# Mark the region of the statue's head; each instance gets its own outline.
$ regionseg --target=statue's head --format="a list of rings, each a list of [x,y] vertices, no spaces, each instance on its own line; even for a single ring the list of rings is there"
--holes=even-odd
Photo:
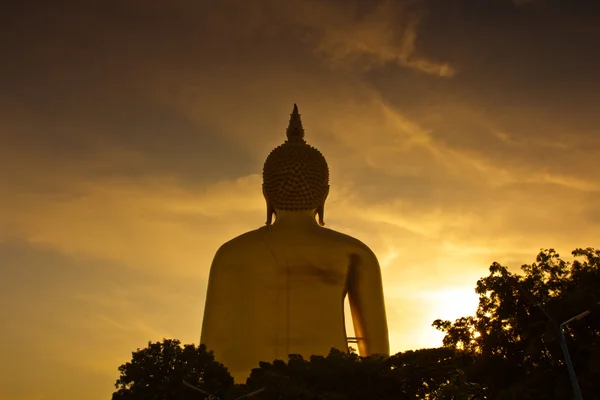
[[[272,216],[279,210],[293,211],[312,210],[318,215],[320,225],[324,225],[324,206],[329,190],[329,171],[327,163],[320,151],[306,143],[304,139],[304,131],[297,107],[294,103],[294,107],[287,130],[287,141],[270,152],[265,162],[263,170],[263,192],[267,205],[267,225],[272,224]]]

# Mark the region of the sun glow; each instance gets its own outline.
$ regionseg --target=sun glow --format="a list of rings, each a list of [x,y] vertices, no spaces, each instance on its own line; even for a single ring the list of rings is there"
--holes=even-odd
[[[478,296],[470,286],[468,289],[445,289],[426,293],[425,296],[429,299],[433,306],[432,308],[436,311],[438,318],[442,319],[453,320],[465,316],[473,315],[478,305]]]
[[[472,288],[455,288],[421,292],[416,296],[427,305],[428,312],[426,317],[429,317],[430,323],[437,319],[448,320],[453,321],[461,317],[473,315],[477,307],[478,301],[478,297]],[[424,347],[440,346],[444,336],[445,335],[429,325],[424,327],[421,333],[421,340]]]

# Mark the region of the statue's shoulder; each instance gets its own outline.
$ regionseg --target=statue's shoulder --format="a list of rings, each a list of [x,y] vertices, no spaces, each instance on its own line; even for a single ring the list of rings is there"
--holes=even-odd
[[[217,252],[217,256],[223,257],[230,254],[234,255],[238,255],[242,252],[246,253],[256,251],[258,243],[264,242],[264,232],[265,226],[257,229],[244,233],[228,241],[221,245]]]
[[[365,243],[358,239],[354,237],[328,228],[323,228],[324,232],[334,241],[339,243],[346,247],[353,252],[354,252],[370,256],[374,256],[374,254],[370,248]]]

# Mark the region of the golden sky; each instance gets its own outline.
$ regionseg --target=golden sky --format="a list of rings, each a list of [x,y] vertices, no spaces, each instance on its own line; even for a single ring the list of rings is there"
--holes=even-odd
[[[70,1],[36,2],[23,0],[4,4],[0,19],[0,278],[0,400],[110,399],[119,365],[129,360],[132,350],[167,336],[198,343],[209,265],[219,244],[265,223],[260,172],[268,152],[283,141],[293,103],[298,103],[308,142],[323,151],[331,168],[331,192],[325,214],[327,226],[359,238],[373,249],[382,264],[392,352],[440,345],[442,336],[430,326],[435,318],[452,319],[475,311],[474,283],[494,260],[514,268],[532,261],[540,248],[553,247],[565,256],[575,247],[598,246],[600,173],[600,99],[597,7],[569,1],[323,0],[174,0]]]

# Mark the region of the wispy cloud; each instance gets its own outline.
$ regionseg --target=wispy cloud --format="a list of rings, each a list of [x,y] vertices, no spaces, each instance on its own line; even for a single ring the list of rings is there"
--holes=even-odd
[[[52,248],[73,256],[91,257],[122,262],[132,268],[153,269],[160,272],[168,265],[177,267],[171,271],[185,274],[201,272],[206,275],[206,269],[196,270],[197,263],[208,265],[221,240],[238,232],[257,227],[248,216],[254,214],[262,215],[263,207],[260,192],[260,179],[256,175],[194,189],[185,188],[171,182],[156,180],[146,183],[127,180],[121,181],[108,179],[76,184],[80,195],[67,197],[49,198],[43,203],[34,203],[30,197],[27,202],[19,203],[18,199],[25,197],[18,195],[13,199],[4,199],[6,203],[11,205],[11,212],[1,214],[0,219],[4,235],[20,236],[40,246]],[[230,220],[236,214],[240,220]]]
[[[455,68],[448,63],[435,61],[419,53],[416,48],[419,24],[423,13],[418,1],[399,2],[390,0],[379,2],[373,10],[358,17],[355,11],[356,3],[344,4],[337,2],[322,2],[316,10],[311,2],[297,2],[294,7],[290,7],[285,10],[292,15],[296,23],[309,29],[311,33],[305,36],[308,43],[314,44],[316,51],[324,56],[335,68],[354,68],[360,71],[366,71],[389,63],[441,77],[452,77],[456,72]]]

